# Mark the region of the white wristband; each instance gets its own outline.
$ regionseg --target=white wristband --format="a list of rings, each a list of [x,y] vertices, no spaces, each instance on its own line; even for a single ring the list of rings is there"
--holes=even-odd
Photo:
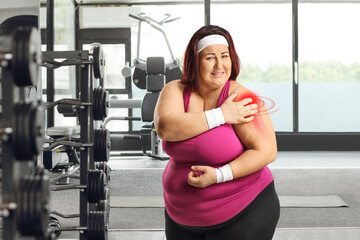
[[[209,128],[210,129],[217,127],[225,123],[224,117],[222,111],[220,107],[218,108],[206,111],[205,112],[206,117]]]
[[[231,168],[229,164],[227,164],[224,166],[216,169],[216,173],[217,183],[220,183],[228,181],[233,180],[233,176]]]

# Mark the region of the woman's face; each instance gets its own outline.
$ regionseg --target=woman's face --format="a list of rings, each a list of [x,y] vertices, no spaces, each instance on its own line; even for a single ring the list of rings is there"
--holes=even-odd
[[[232,64],[228,47],[225,45],[219,44],[217,45],[211,45],[203,49],[199,54],[199,59],[200,87],[205,86],[211,88],[218,88],[223,86],[230,77],[231,73]]]

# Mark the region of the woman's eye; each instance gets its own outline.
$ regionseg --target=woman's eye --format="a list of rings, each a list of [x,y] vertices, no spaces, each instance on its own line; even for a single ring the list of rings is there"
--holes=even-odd
[[[223,55],[222,58],[228,58],[228,55]]]
[[[216,58],[214,57],[210,57],[206,58],[206,60],[211,60]]]

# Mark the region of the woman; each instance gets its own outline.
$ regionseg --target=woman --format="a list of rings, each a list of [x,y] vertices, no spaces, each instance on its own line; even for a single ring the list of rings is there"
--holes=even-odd
[[[159,136],[163,141],[163,147],[170,158],[163,174],[166,234],[167,240],[207,239],[272,239],[280,212],[279,201],[274,188],[273,177],[267,165],[276,159],[277,151],[275,135],[269,114],[255,95],[235,80],[240,70],[240,62],[230,35],[226,30],[217,26],[206,26],[201,28],[192,36],[185,53],[183,79],[172,81],[165,86],[160,95],[155,109],[154,118],[155,127]]]

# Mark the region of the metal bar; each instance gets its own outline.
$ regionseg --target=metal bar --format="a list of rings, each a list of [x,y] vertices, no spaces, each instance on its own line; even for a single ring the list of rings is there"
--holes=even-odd
[[[82,50],[82,45],[80,44],[79,35],[80,24],[79,21],[80,17],[79,16],[79,6],[75,0],[74,7],[75,5],[75,30],[74,28],[75,34],[75,50]],[[80,76],[80,68],[81,67],[77,66],[75,68],[75,79],[76,77],[75,86],[75,98],[79,98],[79,88]]]
[[[46,8],[47,12],[47,29],[46,33],[47,35],[46,39],[47,51],[53,51],[54,49],[54,0],[47,0]],[[47,69],[47,88],[46,86],[47,94],[46,92],[47,98],[47,102],[53,102],[54,100],[55,91],[54,80],[54,70],[52,69]],[[54,125],[54,109],[50,109],[47,113],[47,127],[53,127]]]
[[[79,217],[79,214],[78,213],[72,214],[65,214],[61,212],[54,210],[50,212],[52,213],[50,214],[52,214],[65,218],[75,218]]]
[[[104,120],[104,127],[106,127],[109,122],[115,120],[131,121],[141,121],[141,118],[139,117],[120,117],[115,116],[111,117],[106,118],[105,122]]]
[[[89,102],[90,98],[90,69],[89,65],[84,65],[81,67],[80,98],[82,102]],[[79,112],[79,118],[81,133],[80,132],[81,143],[85,144],[90,141],[90,126],[89,122],[90,118],[90,107],[86,107],[86,108]],[[87,173],[89,168],[89,164],[90,148],[86,148],[80,150],[80,185],[87,185]],[[87,219],[89,211],[89,205],[87,201],[87,191],[80,191],[80,207],[79,205],[80,220],[79,218],[80,227],[87,227]],[[79,232],[80,240],[87,240],[86,232]]]
[[[141,108],[142,99],[126,99],[122,100],[118,99],[111,99],[110,102],[110,108]]]
[[[75,51],[50,51],[42,52],[43,59],[54,59],[58,58],[75,59],[80,59],[86,61],[83,63],[91,63],[88,59],[89,54],[88,51],[85,51],[77,50]]]
[[[293,91],[293,131],[298,133],[299,129],[299,77],[299,73],[298,50],[299,52],[298,45],[298,0],[292,0],[292,30],[293,28],[292,35],[292,77],[293,83],[292,81]]]
[[[212,0],[204,0],[204,8],[205,24],[206,26],[210,25],[211,19],[210,14],[211,16],[210,9],[210,1]]]
[[[175,57],[173,53],[168,39],[166,34],[164,30],[154,24],[150,22],[149,25],[151,26],[162,33],[164,37],[168,47],[171,57],[172,61],[173,59],[174,61]]]
[[[139,21],[138,26],[138,32],[137,47],[137,59],[141,58],[140,57],[140,49],[141,33],[141,29],[142,21]]]

